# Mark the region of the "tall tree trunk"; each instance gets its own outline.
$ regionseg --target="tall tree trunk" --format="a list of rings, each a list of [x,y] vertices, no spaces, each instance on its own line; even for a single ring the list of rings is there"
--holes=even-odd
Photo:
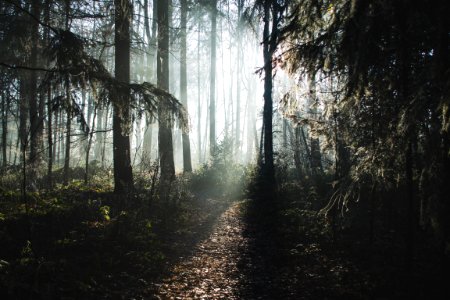
[[[33,164],[39,161],[39,157],[38,156],[40,152],[39,146],[40,142],[40,138],[39,133],[42,131],[38,128],[43,125],[39,121],[38,105],[37,82],[37,75],[36,71],[29,71],[29,92],[28,90],[29,103],[30,135],[30,152],[29,161]],[[30,17],[31,31],[30,33],[31,37],[31,44],[30,65],[32,68],[36,68],[37,64],[38,47],[39,37],[39,23]],[[39,19],[40,13],[40,0],[33,0],[31,7],[31,13],[35,18]]]
[[[21,152],[20,159],[26,157],[27,146],[28,142],[28,133],[27,129],[28,115],[28,103],[27,94],[28,94],[26,81],[27,81],[26,71],[21,72],[20,87],[19,86],[20,92],[19,115],[19,129],[20,151]],[[21,161],[21,163],[25,164],[25,161]]]
[[[102,146],[105,133],[102,131],[104,131],[103,124],[104,115],[104,111],[103,107],[98,107],[97,110],[97,123],[96,127],[95,140],[94,157],[98,160],[100,161],[102,150]]]
[[[72,108],[72,101],[70,89],[70,83],[68,78],[66,78],[66,92],[67,110],[66,131],[65,154],[64,160],[63,175],[63,183],[64,185],[68,185],[69,177],[70,159],[71,137],[71,129],[72,111],[71,106]]]
[[[310,136],[310,163],[312,175],[316,176],[323,173],[323,169],[321,159],[320,143],[318,138],[314,136],[311,131]],[[309,83],[309,102],[310,118],[315,121],[317,117],[317,98],[316,89],[315,74],[310,74],[309,79],[308,77]]]
[[[88,184],[89,176],[89,157],[90,151],[92,144],[93,137],[94,135],[95,121],[97,114],[97,110],[95,106],[94,109],[94,110],[92,122],[88,138],[88,141],[86,146],[85,159],[85,172],[84,183],[87,184]]]
[[[243,7],[243,0],[237,0],[238,11],[237,20],[238,21],[237,28],[237,49],[236,58],[237,62],[236,75],[236,117],[235,140],[235,153],[236,157],[240,157],[239,152],[241,144],[241,127],[240,123],[241,107],[241,64],[242,44],[241,31],[242,33],[241,26],[241,18]]]
[[[133,190],[133,177],[131,163],[130,138],[129,136],[130,128],[130,113],[129,108],[130,96],[130,92],[128,88],[123,88],[116,96],[113,102],[113,159],[114,171],[115,193],[121,193]],[[114,0],[115,10],[115,78],[119,81],[126,84],[130,83],[130,25],[132,13],[132,7],[129,0]]]
[[[2,166],[4,169],[7,165],[7,146],[8,126],[8,113],[9,109],[8,106],[9,106],[7,102],[9,102],[8,95],[4,95],[6,94],[4,93],[1,94],[2,106],[2,157]]]
[[[159,150],[161,174],[160,191],[159,190],[160,199],[164,201],[168,200],[171,182],[174,180],[175,174],[172,134],[171,125],[172,127],[171,117],[167,106],[165,102],[161,102],[158,106],[159,133],[158,134]],[[165,0],[158,0],[158,43],[157,66],[157,83],[158,87],[165,90],[169,90],[169,3]]]
[[[197,109],[197,127],[198,145],[197,143],[198,151],[198,163],[201,164],[202,162],[202,152],[201,125],[201,81],[200,64],[201,60],[200,53],[200,31],[201,27],[200,24],[200,20],[198,24],[197,46],[197,77],[198,75],[197,84],[197,94],[198,98]]]
[[[153,118],[150,114],[146,114],[145,122],[146,122],[144,133],[142,157],[141,159],[142,165],[141,163],[141,168],[146,168],[150,167],[151,163],[151,151],[152,147],[153,129],[152,122],[153,122],[152,118]]]
[[[102,126],[104,130],[101,148],[101,166],[104,167],[105,165],[106,155],[106,148],[107,134],[106,130],[108,127],[108,123],[110,116],[110,107],[111,106],[107,105],[105,114],[103,126]]]
[[[210,78],[210,104],[209,102],[210,134],[209,138],[210,142],[210,156],[214,155],[216,147],[216,127],[215,129],[216,122],[215,117],[216,105],[215,101],[216,81],[216,45],[217,23],[217,0],[211,0],[211,33],[210,37],[211,41],[211,46]]]
[[[47,126],[47,130],[48,152],[47,173],[47,184],[50,189],[53,185],[53,180],[52,176],[53,164],[54,154],[52,130],[52,112],[51,93],[51,89],[52,88],[48,87],[47,92],[47,113],[48,119]]]
[[[153,20],[150,27],[149,8],[148,0],[144,0],[144,24],[147,40],[149,44],[149,48],[146,52],[146,61],[147,59],[146,68],[146,77],[148,81],[154,81],[154,67],[156,47],[157,13],[157,1],[153,1],[152,6],[153,6],[152,15]],[[142,144],[141,169],[145,168],[150,166],[151,158],[152,136],[153,129],[152,128],[152,117],[150,114],[146,114],[145,126],[143,142]]]
[[[272,89],[273,85],[272,78],[272,70],[273,72],[272,59],[276,44],[276,34],[277,26],[276,22],[277,16],[272,14],[272,32],[270,31],[271,7],[271,1],[266,0],[264,3],[264,30],[263,35],[264,73],[264,97],[263,120],[263,133],[264,143],[263,141],[264,153],[263,176],[266,186],[269,190],[267,195],[270,196],[275,184],[274,160],[273,155],[273,111]]]
[[[247,153],[246,162],[251,164],[253,157],[255,142],[257,143],[253,135],[256,126],[255,105],[254,96],[256,88],[256,81],[252,80],[249,86],[247,97],[249,104],[248,112],[247,133]]]
[[[70,75],[67,75],[65,79],[65,89],[67,113],[66,128],[65,154],[64,158],[63,177],[63,184],[68,185],[69,178],[70,158],[71,136],[71,131],[72,109],[72,100],[70,88]],[[71,5],[71,0],[66,0],[65,7],[65,29],[69,31],[69,20]]]
[[[180,41],[181,45],[180,64],[180,98],[181,102],[188,112],[187,95],[187,44],[186,40],[187,36],[187,0],[181,0],[181,24]],[[183,166],[184,172],[191,172],[192,170],[191,156],[190,141],[189,133],[187,131],[182,133],[183,153]]]

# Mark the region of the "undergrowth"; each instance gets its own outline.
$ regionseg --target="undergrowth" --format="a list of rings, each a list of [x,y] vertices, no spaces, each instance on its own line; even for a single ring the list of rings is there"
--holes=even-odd
[[[94,170],[87,185],[83,182],[80,169],[71,170],[72,178],[68,186],[61,185],[56,175],[53,187],[49,188],[44,185],[45,178],[36,179],[27,186],[27,191],[24,196],[17,181],[22,177],[18,170],[8,170],[0,179],[0,299],[60,299],[64,298],[79,299],[147,299],[154,288],[151,283],[164,274],[176,259],[195,245],[209,230],[217,217],[235,200],[242,196],[245,171],[240,165],[228,164],[218,155],[211,163],[190,174],[179,174],[171,187],[171,195],[168,201],[163,203],[158,199],[158,168],[156,164],[135,174],[135,191],[128,195],[114,195],[109,170],[103,169]]]

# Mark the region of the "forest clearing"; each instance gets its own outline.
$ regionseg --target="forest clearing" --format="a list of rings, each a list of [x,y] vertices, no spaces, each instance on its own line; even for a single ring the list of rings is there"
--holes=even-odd
[[[73,0],[0,0],[0,299],[450,299],[450,17],[448,0],[419,1],[401,0]]]

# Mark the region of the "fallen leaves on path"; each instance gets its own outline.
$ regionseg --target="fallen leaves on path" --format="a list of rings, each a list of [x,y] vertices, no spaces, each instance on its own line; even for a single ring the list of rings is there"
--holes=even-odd
[[[240,276],[237,264],[242,255],[242,249],[246,248],[246,239],[243,235],[243,226],[239,210],[239,204],[235,204],[222,214],[218,220],[213,231],[209,237],[198,244],[193,254],[189,257],[181,258],[179,263],[173,267],[168,278],[164,279],[162,283],[157,284],[158,288],[156,298],[163,299],[239,299],[239,292]]]

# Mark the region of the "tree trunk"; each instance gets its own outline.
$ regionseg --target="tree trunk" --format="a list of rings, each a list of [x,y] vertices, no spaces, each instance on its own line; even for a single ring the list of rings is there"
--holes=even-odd
[[[28,114],[27,83],[26,85],[27,76],[25,76],[26,71],[21,72],[20,87],[20,92],[19,115],[19,130],[20,150],[21,154],[20,157],[21,159],[26,157],[26,153],[28,141],[28,134],[27,130]],[[25,161],[21,161],[21,163],[25,164]]]
[[[153,1],[152,14],[152,23],[150,27],[149,15],[148,11],[149,7],[148,0],[144,0],[144,13],[145,23],[144,23],[146,35],[149,44],[149,48],[146,52],[147,63],[146,64],[147,73],[146,75],[148,81],[154,81],[155,74],[154,69],[155,56],[156,48],[157,12],[157,1]],[[141,168],[141,172],[143,168],[150,167],[151,163],[151,158],[152,136],[153,131],[152,124],[152,117],[150,114],[146,114],[146,122],[142,147]]]
[[[199,166],[202,162],[202,145],[201,140],[202,142],[201,133],[201,81],[200,64],[201,60],[200,53],[200,20],[198,24],[197,46],[197,77],[198,75],[197,84],[197,93],[198,97],[197,110],[197,126],[198,146],[197,144],[198,150],[198,160]]]
[[[240,123],[241,107],[241,59],[242,50],[241,25],[241,18],[243,7],[243,0],[238,0],[237,3],[238,8],[237,23],[238,21],[237,28],[237,49],[236,58],[237,62],[236,75],[236,117],[235,140],[235,153],[236,157],[240,157],[239,153],[241,144],[241,127]]]
[[[202,111],[201,101],[202,96],[200,92],[200,61],[201,63],[200,54],[200,19],[198,23],[197,34],[197,98],[198,96],[197,103],[197,140],[198,162],[199,166],[202,162],[202,133],[201,127],[202,129],[201,118],[200,118]]]
[[[71,127],[72,111],[71,106],[72,108],[72,102],[70,88],[70,83],[68,78],[66,78],[66,92],[67,110],[66,131],[65,154],[64,160],[63,177],[63,183],[64,185],[68,185],[69,178],[70,158],[71,136]]]
[[[93,137],[95,125],[95,121],[97,114],[97,110],[95,106],[94,108],[94,112],[93,116],[92,123],[90,130],[86,147],[85,158],[85,176],[84,180],[85,184],[88,184],[89,176],[89,157],[90,151],[92,144]]]
[[[96,159],[100,161],[101,160],[102,146],[105,133],[103,133],[104,129],[103,127],[104,111],[103,107],[98,107],[97,110],[97,121],[95,137],[95,142],[94,155]]]
[[[39,146],[41,141],[39,135],[40,131],[39,127],[43,126],[39,120],[38,105],[37,82],[37,71],[29,71],[29,92],[28,90],[29,103],[30,135],[30,154],[29,159],[31,164],[37,163],[39,160],[38,156],[40,152]],[[31,18],[30,17],[31,33],[30,31],[31,39],[31,45],[30,64],[31,68],[36,68],[37,64],[38,47],[39,37],[39,25],[37,21]],[[40,1],[34,0],[31,6],[31,13],[35,18],[39,19],[40,13]]]
[[[159,135],[158,133],[159,150],[161,174],[160,189],[159,193],[161,201],[167,201],[169,196],[170,186],[175,176],[175,172],[173,152],[172,130],[171,129],[172,124],[170,115],[165,101],[158,104]],[[169,90],[169,3],[165,0],[158,0],[158,18],[159,22],[158,31],[158,43],[157,66],[157,81],[158,87],[165,90]]]
[[[216,81],[216,45],[217,23],[217,0],[211,0],[211,33],[210,37],[211,41],[211,46],[210,78],[210,99],[209,112],[210,130],[210,134],[209,138],[210,142],[210,153],[211,157],[214,155],[216,147],[216,140],[215,115],[216,105],[215,101]]]
[[[268,190],[267,196],[270,197],[274,187],[275,183],[274,161],[273,154],[273,113],[272,86],[273,88],[272,75],[273,68],[272,63],[272,57],[276,44],[276,22],[277,16],[272,14],[272,32],[270,32],[270,23],[271,1],[266,0],[264,4],[264,28],[263,37],[264,41],[263,43],[264,65],[264,97],[263,120],[263,137],[264,159],[262,171],[263,171],[263,179]]]
[[[128,88],[123,88],[116,96],[113,102],[113,159],[114,171],[115,193],[124,193],[133,189],[133,177],[131,164],[130,141],[129,133],[130,131],[130,114],[129,107],[130,97]],[[129,0],[114,0],[115,10],[115,78],[119,81],[126,84],[130,83],[130,25],[132,13],[132,7]]]
[[[311,131],[310,136],[310,155],[309,159],[310,159],[311,172],[313,176],[317,176],[323,173],[323,169],[321,159],[320,143],[318,138],[314,137]],[[310,117],[313,121],[317,119],[317,98],[316,89],[315,74],[310,74],[309,79],[309,103]]]
[[[187,35],[187,11],[188,9],[187,4],[187,0],[181,0],[181,25],[180,40],[181,44],[180,65],[180,98],[181,102],[188,112],[187,97],[187,45],[186,41]],[[183,153],[183,166],[184,172],[191,172],[192,170],[191,156],[190,141],[189,133],[187,131],[182,133]]]
[[[141,168],[145,168],[150,167],[151,163],[151,156],[152,142],[153,134],[152,117],[149,113],[146,116],[146,122],[144,134],[143,144],[143,148],[141,161],[141,163],[142,161]]]
[[[8,126],[8,112],[9,108],[6,108],[9,106],[7,102],[9,102],[8,96],[3,93],[2,93],[1,97],[2,103],[2,167],[6,169],[7,163],[7,146]]]
[[[47,184],[50,189],[52,188],[53,184],[52,172],[53,168],[53,162],[54,156],[53,152],[54,150],[53,146],[52,125],[52,112],[51,93],[51,89],[52,88],[48,87],[47,94],[47,113],[48,117],[47,128],[48,153],[47,172]]]

